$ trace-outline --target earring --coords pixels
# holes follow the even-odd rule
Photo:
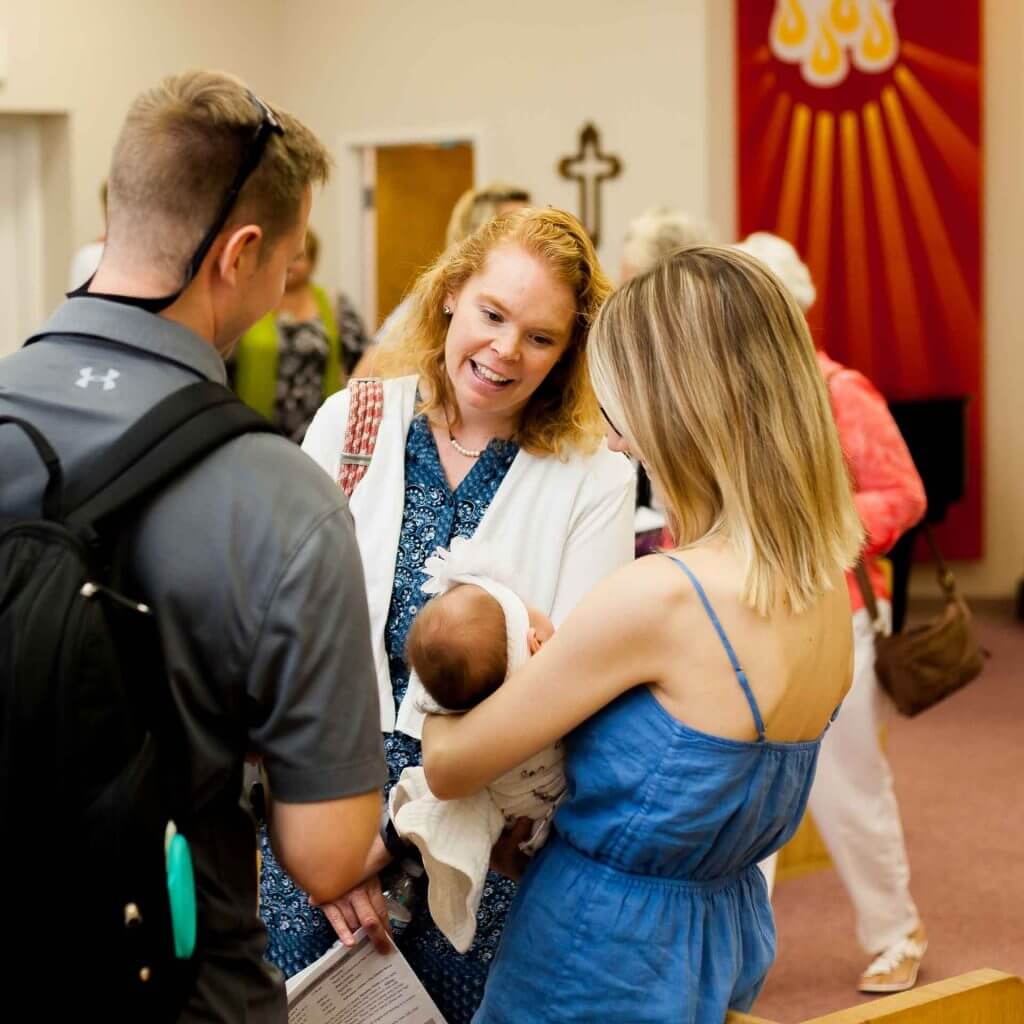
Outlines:
[[[446,304],[442,309],[444,316],[449,316],[452,314],[452,310]]]

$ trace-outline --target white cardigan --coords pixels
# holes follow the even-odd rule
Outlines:
[[[519,452],[474,535],[497,549],[518,570],[522,599],[545,611],[557,627],[586,593],[608,573],[633,559],[634,533],[635,473],[628,459],[603,445],[591,455],[577,454],[565,460]],[[365,573],[373,647],[378,680],[382,729],[420,737],[423,716],[416,706],[422,694],[411,685],[396,717],[385,640],[404,505],[406,437],[413,417],[418,379],[412,376],[384,381],[384,414],[370,466],[350,502]],[[307,431],[302,448],[336,481],[350,404],[347,389],[328,398]]]

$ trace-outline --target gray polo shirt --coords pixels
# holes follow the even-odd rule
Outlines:
[[[257,914],[254,827],[238,801],[246,752],[262,755],[274,796],[288,802],[322,801],[372,791],[386,781],[364,580],[351,517],[341,490],[306,454],[282,437],[262,433],[233,439],[179,478],[146,507],[130,545],[132,573],[158,617],[172,691],[186,728],[193,792],[197,800],[213,800],[213,809],[197,821],[191,835],[201,918],[198,985],[186,1019],[229,1021],[284,1021],[286,1012],[281,974],[262,959],[266,938]],[[62,305],[43,330],[52,334],[0,361],[0,413],[27,418],[49,439],[71,479],[86,460],[105,449],[161,398],[201,378],[225,382],[224,363],[212,346],[180,324],[120,303],[78,297]],[[45,474],[21,431],[0,426],[0,511],[37,516]]]

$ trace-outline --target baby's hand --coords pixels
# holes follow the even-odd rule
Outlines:
[[[506,828],[492,849],[490,861],[490,869],[515,881],[520,880],[530,859],[521,849],[521,844],[529,839],[534,824],[531,819],[522,817]]]
[[[536,628],[531,627],[528,631],[527,637],[529,654],[533,656],[539,651],[545,642],[540,636]]]
[[[529,621],[529,626],[527,634],[528,651],[530,656],[535,655],[547,640],[554,634],[555,630],[550,618],[541,610],[531,606],[527,606]]]

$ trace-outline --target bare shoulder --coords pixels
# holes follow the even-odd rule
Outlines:
[[[682,573],[669,557],[651,554],[624,565],[603,579],[581,604],[579,618],[586,618],[595,630],[611,627],[617,633],[628,632],[651,640],[676,622],[676,613],[683,611],[694,599],[692,590]]]
[[[709,603],[717,618],[723,610],[727,619],[738,625],[750,612],[742,606],[740,578],[730,560],[713,551],[694,549],[683,552],[671,551],[643,557],[635,562],[635,588],[646,597],[638,605],[635,614],[649,616],[652,640],[662,644],[669,657],[675,659],[693,651],[695,637],[706,636],[710,642],[712,634],[706,631],[708,612],[705,601]]]
[[[650,592],[651,596],[670,602],[682,604],[686,603],[693,588],[686,584],[686,579],[677,562],[671,553],[659,553],[644,556],[638,559],[628,567],[634,569],[637,582]]]
[[[714,543],[679,553],[679,559],[694,574],[691,580],[669,558],[661,559],[678,576],[679,591],[666,581],[664,603],[677,611],[665,616],[667,630],[662,636],[672,665],[657,696],[676,717],[706,732],[749,741],[754,735],[748,702],[736,680],[736,667],[741,665],[772,740],[793,741],[817,737],[849,684],[851,622],[844,575],[837,569],[832,585],[810,607],[799,613],[789,612],[783,600],[766,616],[750,607],[743,598],[744,568],[738,554]]]

